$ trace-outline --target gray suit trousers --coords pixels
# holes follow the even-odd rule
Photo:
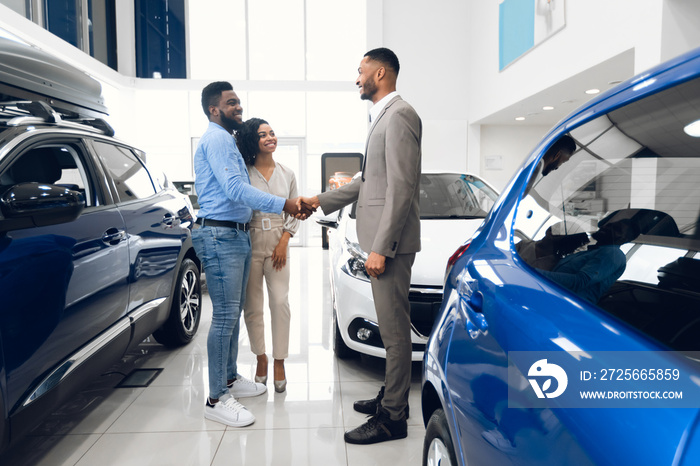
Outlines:
[[[416,253],[407,254],[398,254],[393,258],[387,258],[384,273],[380,274],[378,278],[371,278],[371,283],[380,332],[386,352],[385,389],[382,405],[389,413],[392,420],[399,420],[404,418],[404,410],[407,404],[411,380],[412,352],[409,293],[412,267]]]

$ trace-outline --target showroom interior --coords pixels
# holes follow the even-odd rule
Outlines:
[[[397,92],[414,107],[423,121],[422,171],[475,174],[501,193],[540,139],[561,119],[595,96],[649,68],[700,46],[700,3],[692,0],[537,0],[536,5],[557,11],[543,20],[549,33],[537,36],[531,46],[515,53],[502,47],[507,38],[499,29],[503,0],[478,1],[470,0],[160,0],[0,0],[0,35],[37,47],[81,70],[100,82],[109,121],[118,139],[144,151],[148,167],[187,187],[194,182],[193,154],[208,122],[199,105],[202,88],[212,81],[229,80],[241,100],[244,120],[256,116],[268,120],[279,138],[276,157],[296,172],[300,195],[312,195],[323,190],[322,157],[329,153],[363,154],[368,127],[368,103],[359,99],[356,83],[358,64],[367,50],[385,46],[396,52],[401,64]],[[124,357],[114,371],[97,378],[0,457],[2,465],[185,465],[262,464],[319,465],[421,464],[425,427],[420,414],[421,361],[413,362],[408,439],[368,446],[344,444],[343,432],[364,422],[364,416],[352,410],[352,401],[375,396],[384,379],[383,359],[369,356],[340,360],[333,353],[328,251],[322,247],[322,229],[312,216],[291,240],[290,267],[291,342],[285,394],[273,391],[245,401],[258,420],[247,428],[228,427],[203,419],[207,372],[206,330],[211,319],[211,302],[205,292],[199,333],[191,343],[178,349],[165,348],[150,337]],[[127,371],[146,368],[159,368],[157,376],[145,387],[116,386]],[[240,331],[239,371],[252,379],[256,365],[245,330]],[[172,24],[143,25],[156,2]],[[167,49],[149,56],[150,42],[168,26]]]

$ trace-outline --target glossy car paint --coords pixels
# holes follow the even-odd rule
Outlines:
[[[442,315],[431,336],[425,356],[422,401],[425,423],[436,408],[444,407],[459,464],[598,464],[691,465],[700,462],[700,423],[698,409],[566,409],[557,407],[556,399],[549,400],[550,409],[524,409],[507,419],[499,418],[501,428],[519,432],[523,436],[513,448],[497,449],[484,439],[483,433],[493,426],[508,402],[507,354],[511,351],[660,351],[665,349],[589,303],[562,294],[561,288],[544,279],[524,263],[515,252],[511,231],[519,200],[545,149],[565,132],[625,104],[673,86],[700,74],[700,49],[645,72],[595,99],[560,123],[543,139],[511,181],[467,249],[450,270],[446,278]],[[651,363],[665,367],[681,367],[685,363],[675,352],[666,352]],[[528,368],[518,367],[525,374]]]
[[[175,190],[155,186],[153,196],[126,202],[116,201],[118,195],[93,151],[93,140],[108,140],[110,144],[118,144],[114,140],[75,131],[69,140],[94,156],[86,161],[98,205],[84,210],[75,220],[48,226],[10,230],[0,235],[0,294],[4,297],[0,315],[0,386],[3,421],[0,431],[0,447],[27,432],[68,394],[80,388],[85,376],[94,376],[162,325],[168,317],[179,265],[186,256],[196,261],[189,233],[193,218],[187,199]],[[20,143],[4,149],[0,161],[0,175],[27,146]],[[85,352],[89,355],[92,347],[100,351],[80,364],[68,362],[73,355]],[[62,132],[47,131],[47,137],[66,138]]]

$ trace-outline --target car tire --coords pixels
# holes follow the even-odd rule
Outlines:
[[[154,338],[160,343],[167,346],[181,346],[190,342],[197,332],[201,316],[202,300],[200,271],[192,259],[185,258],[181,265],[171,303],[170,315],[162,327],[153,333]]]
[[[426,428],[423,452],[423,466],[457,466],[457,461],[454,446],[450,434],[445,413],[443,409],[437,409],[430,418]]]
[[[334,328],[333,337],[333,349],[335,354],[337,358],[342,359],[349,359],[357,356],[359,354],[347,346],[343,339],[339,328],[335,309],[333,309],[333,330]]]

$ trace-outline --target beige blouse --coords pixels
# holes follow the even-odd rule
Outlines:
[[[287,199],[298,197],[298,193],[295,175],[293,171],[287,167],[275,161],[275,167],[269,181],[253,166],[248,166],[251,185],[260,190]],[[283,220],[283,231],[288,231],[292,237],[298,230],[300,221],[292,216],[284,212],[282,214],[268,213],[255,210],[253,213],[253,220],[266,218]]]

